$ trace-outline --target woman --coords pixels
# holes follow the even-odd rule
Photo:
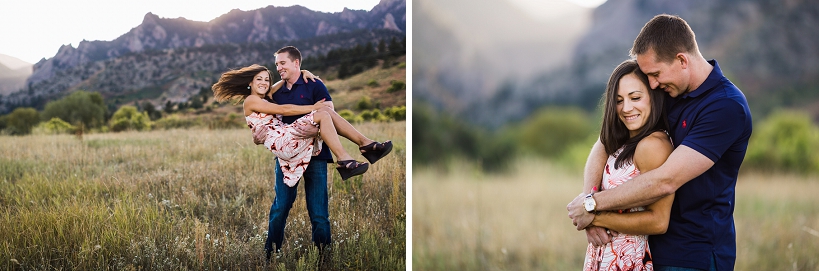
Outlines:
[[[613,72],[608,82],[605,97],[604,117],[600,135],[600,140],[609,156],[603,174],[602,190],[613,188],[643,173],[656,168],[663,164],[674,148],[666,132],[668,126],[664,110],[665,94],[660,90],[650,90],[647,76],[641,72],[635,60],[627,60],[620,64]],[[602,212],[596,215],[591,225],[608,229],[613,237],[611,242],[597,247],[590,243],[587,249],[583,270],[653,270],[647,235],[663,234],[667,229],[674,194],[649,205],[616,212]]]
[[[325,142],[337,159],[337,170],[344,180],[366,172],[369,164],[356,161],[342,147],[338,135],[342,135],[358,145],[370,163],[374,163],[388,154],[392,148],[392,142],[377,143],[359,132],[348,122],[331,109],[329,105],[322,100],[313,105],[281,105],[268,102],[262,98],[270,91],[270,72],[266,67],[255,64],[238,70],[232,70],[224,73],[212,88],[216,101],[222,101],[237,97],[244,99],[243,108],[249,128],[264,127],[268,130],[264,145],[275,154],[280,162],[280,168],[284,174],[284,183],[291,187],[296,185],[313,156],[321,152],[321,139]],[[286,124],[281,121],[281,116],[305,115],[290,124]],[[282,82],[278,82],[273,88],[278,89]],[[305,71],[309,78],[313,76]]]

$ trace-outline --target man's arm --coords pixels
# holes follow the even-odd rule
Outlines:
[[[595,195],[598,209],[603,210],[613,210],[626,209],[641,206],[645,206],[673,193],[681,186],[705,172],[715,164],[712,160],[687,146],[681,145],[673,151],[666,162],[658,168],[640,176],[614,189]]]
[[[661,166],[613,189],[600,192],[595,194],[596,210],[613,210],[626,209],[639,206],[645,206],[673,193],[682,185],[705,172],[714,164],[712,160],[686,145],[681,145],[673,151],[666,162]],[[577,225],[578,230],[583,229],[593,221],[594,215],[585,211],[582,194],[576,198],[567,208],[570,216]]]
[[[624,213],[614,212],[603,212],[595,215],[592,225],[606,228],[622,233],[640,235],[651,235],[662,234],[666,232],[669,221],[671,207],[673,203],[673,194],[672,194],[646,206],[644,211]],[[661,166],[667,159],[673,151],[673,146],[665,133],[661,132],[656,132],[651,135],[641,140],[636,147],[633,157],[634,166],[641,172],[647,173]]]

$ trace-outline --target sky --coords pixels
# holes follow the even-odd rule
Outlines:
[[[300,5],[312,10],[326,12],[341,12],[344,7],[356,10],[371,10],[381,0],[253,0],[231,1],[149,0],[125,1],[97,0],[29,0],[25,1],[13,0],[0,0],[0,54],[12,56],[32,64],[37,63],[40,59],[53,57],[62,45],[72,44],[75,48],[83,40],[101,40],[110,41],[126,33],[141,23],[146,13],[151,12],[162,18],[174,18],[183,17],[190,20],[201,21],[210,21],[236,8],[247,11],[262,8],[269,5],[280,6]]]
[[[511,3],[519,7],[535,19],[543,20],[547,20],[561,15],[561,10],[554,10],[555,5],[546,2],[567,2],[588,8],[594,8],[606,2],[606,0],[507,0]]]

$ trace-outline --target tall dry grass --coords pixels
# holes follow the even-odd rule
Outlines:
[[[85,134],[81,140],[69,135],[43,135],[19,137],[0,136],[0,269],[105,269],[126,270],[149,269],[249,269],[304,270],[327,269],[404,269],[405,263],[406,142],[405,122],[357,124],[358,129],[375,140],[392,139],[395,144],[394,152],[374,166],[363,176],[343,182],[330,164],[330,215],[334,245],[331,252],[320,256],[312,244],[310,224],[301,190],[288,219],[283,253],[266,265],[263,254],[269,209],[274,196],[273,155],[262,147],[254,145],[248,129],[220,130],[195,129],[97,134]],[[354,144],[342,139],[348,152],[358,153]]]
[[[413,268],[417,270],[581,270],[587,241],[584,233],[576,231],[567,215],[565,207],[580,191],[582,186],[581,172],[564,168],[542,159],[518,160],[512,172],[502,175],[486,175],[465,163],[454,163],[454,168],[447,172],[440,172],[428,169],[415,169],[413,173],[413,252]],[[815,257],[819,251],[819,199],[816,195],[819,185],[815,177],[743,174],[738,182],[735,216],[737,235],[737,257],[736,270],[819,270],[819,260]]]

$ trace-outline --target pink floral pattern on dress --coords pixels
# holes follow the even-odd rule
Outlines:
[[[612,242],[600,247],[595,247],[591,244],[588,245],[584,265],[584,271],[597,270],[653,270],[653,266],[648,245],[647,235],[629,235],[620,233],[617,237],[612,237]],[[609,156],[605,168],[603,175],[603,190],[616,187],[640,175],[640,171],[636,168],[632,161],[628,161],[622,168],[615,169],[615,163],[617,156],[624,150],[621,148],[613,154]],[[627,212],[644,211],[643,206],[624,211]]]
[[[318,155],[321,151],[322,141],[318,135],[318,124],[313,121],[313,111],[290,124],[285,124],[281,119],[281,115],[273,115],[254,112],[246,117],[246,122],[251,129],[259,125],[263,125],[267,130],[266,138],[264,145],[267,149],[274,153],[279,160],[281,170],[284,176],[284,183],[291,187],[296,185],[309,164],[312,156]]]

